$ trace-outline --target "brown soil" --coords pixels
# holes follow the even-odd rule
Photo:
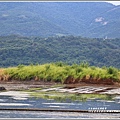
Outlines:
[[[5,87],[7,91],[8,90],[23,90],[31,88],[42,88],[49,87],[60,84],[60,83],[51,82],[37,81],[32,80],[34,81],[16,81],[12,80],[14,81],[0,81],[0,87]],[[62,84],[66,87],[69,88],[73,88],[81,86],[101,86],[113,88],[118,88],[120,87],[120,83],[114,83],[113,85],[103,84],[96,84],[81,82],[73,84]]]
[[[76,80],[73,76],[69,76],[65,79],[64,83],[67,84],[77,84],[83,82],[87,83],[88,84],[101,84],[110,85],[114,85],[115,83],[113,79],[108,79],[96,78],[96,79],[91,77],[91,76],[88,75],[82,78],[83,79],[77,78]]]
[[[5,87],[7,91],[8,90],[25,90],[31,88],[38,88],[42,87],[40,88],[44,87],[48,87],[58,84],[54,82],[50,82],[36,81],[8,81],[10,82],[6,81],[0,81],[0,87]]]
[[[96,86],[100,87],[104,87],[115,88],[119,88],[120,86],[120,84],[109,85],[103,84],[91,84],[83,82],[82,82],[78,84],[65,84],[65,87],[68,88],[73,88],[83,86],[91,86],[98,87]]]

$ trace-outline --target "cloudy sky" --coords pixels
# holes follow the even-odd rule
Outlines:
[[[120,1],[105,1],[111,3],[115,5],[120,5]]]

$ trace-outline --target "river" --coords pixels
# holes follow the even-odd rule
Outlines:
[[[92,99],[88,99],[84,101],[82,101],[67,99],[63,101],[53,100],[55,99],[46,99],[34,97],[28,96],[30,95],[25,92],[15,91],[8,91],[4,92],[1,92],[0,95],[0,118],[120,118],[120,113],[93,113],[75,112],[68,112],[54,111],[57,110],[96,110],[101,111],[108,110],[120,110],[120,95],[110,95],[110,100],[105,100],[98,98]],[[55,110],[51,112],[49,111],[28,111],[22,110],[24,111],[16,110],[16,108],[19,109],[23,108],[28,109],[50,109]],[[5,110],[6,109],[14,109],[12,110]],[[4,110],[2,110],[3,108]]]

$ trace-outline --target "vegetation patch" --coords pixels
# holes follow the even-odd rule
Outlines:
[[[108,100],[112,100],[114,96],[115,95],[109,95],[103,94],[105,95],[101,94],[78,94],[68,93],[66,92],[62,93],[52,90],[54,91],[49,91],[45,92],[40,90],[38,92],[38,89],[34,89],[34,90],[32,89],[28,89],[30,90],[26,90],[30,95],[31,97],[35,97],[36,99],[38,98],[47,99],[51,99],[62,102],[67,100],[76,101],[80,101],[84,102],[89,99],[97,99]]]
[[[37,81],[52,82],[68,84],[70,83],[74,84],[75,83],[80,83],[82,82],[91,83],[113,84],[116,82],[120,82],[120,70],[116,68],[112,67],[101,67],[103,68],[91,66],[88,63],[84,62],[80,64],[75,64],[69,65],[62,62],[58,62],[56,63],[50,63],[34,65],[27,65],[29,66],[20,65],[16,67],[12,67],[6,68],[1,70],[0,77],[5,77],[6,79],[4,80],[16,80],[23,81],[27,80],[28,81],[32,80]]]
[[[120,49],[119,51],[120,45],[120,39],[118,38],[114,39],[110,39],[98,38],[89,38],[85,37],[68,35],[69,36],[56,36],[43,38],[39,37],[25,37],[17,35],[12,35],[10,36],[0,36],[0,63],[0,67],[4,67],[17,66],[20,64],[29,65],[32,63],[34,64],[39,63],[37,64],[42,64],[61,61],[69,63],[70,64],[76,63],[77,64],[81,63],[82,61],[86,61],[90,63],[91,64],[89,65],[102,67],[103,66],[108,66],[106,67],[113,66],[119,68],[120,68]],[[80,70],[79,68],[78,71]]]

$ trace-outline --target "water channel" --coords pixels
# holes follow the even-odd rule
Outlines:
[[[94,113],[68,112],[60,112],[52,111],[54,112],[46,111],[24,111],[14,110],[17,108],[25,108],[36,109],[36,108],[41,109],[45,109],[64,110],[103,110],[120,110],[120,95],[109,95],[106,97],[110,98],[106,100],[101,98],[92,98],[84,100],[72,100],[70,99],[62,100],[48,99],[35,97],[31,96],[27,96],[27,94],[26,93],[20,96],[20,92],[14,91],[9,91],[7,92],[2,92],[0,95],[0,118],[120,118],[120,113]],[[4,109],[8,109],[11,108],[15,109],[11,111],[7,110],[1,110]]]

